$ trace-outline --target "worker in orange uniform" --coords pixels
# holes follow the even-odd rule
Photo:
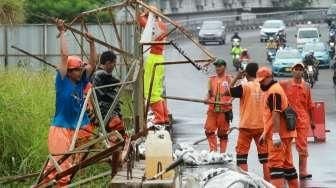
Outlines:
[[[259,142],[260,136],[262,135],[264,128],[262,121],[263,120],[263,116],[261,112],[263,109],[263,100],[262,96],[263,92],[260,88],[260,85],[258,81],[256,81],[256,74],[258,70],[258,63],[249,63],[246,67],[245,72],[242,71],[241,70],[233,80],[230,86],[230,91],[227,93],[231,96],[235,98],[240,98],[240,113],[239,132],[238,139],[236,147],[236,156],[237,164],[242,170],[248,171],[248,167],[247,160],[251,142],[254,140],[257,146],[259,162],[263,165],[264,179],[269,181],[269,170],[267,164],[268,160],[268,156],[267,145],[263,142]],[[244,75],[246,75],[247,82],[240,85],[234,87],[237,81],[243,79]]]
[[[209,144],[210,151],[217,151],[217,145],[216,130],[220,143],[220,153],[224,153],[226,151],[228,140],[228,136],[229,124],[232,119],[232,106],[217,104],[209,104],[207,114],[207,118],[205,124],[205,134],[208,140]],[[216,67],[216,75],[209,78],[209,87],[207,96],[206,101],[213,102],[227,103],[231,103],[231,97],[225,96],[225,92],[228,90],[231,83],[231,76],[225,73],[226,67],[226,62],[222,59],[218,59],[213,63]]]
[[[61,61],[57,68],[57,72],[55,81],[56,97],[56,103],[55,114],[49,130],[48,139],[48,150],[50,154],[60,153],[64,153],[69,151],[72,138],[73,138],[78,121],[80,116],[82,107],[84,103],[84,88],[88,85],[90,77],[92,74],[96,66],[96,53],[95,44],[90,35],[86,34],[85,37],[89,44],[90,48],[89,63],[85,67],[83,60],[76,56],[72,56],[69,54],[65,35],[65,28],[63,20],[57,20],[57,28],[60,33],[60,47]],[[72,159],[68,158],[59,165],[63,171],[69,169],[74,164]],[[70,176],[66,176],[58,180],[56,187],[66,187],[70,182]],[[86,127],[90,125],[88,114],[85,112],[80,125],[81,128]],[[58,172],[54,171],[42,180],[43,182],[47,182],[55,178]],[[49,161],[45,170],[46,171],[54,167],[53,161]],[[63,156],[52,156],[57,161]]]
[[[282,114],[284,110],[288,107],[288,101],[285,93],[281,86],[278,82],[273,79],[272,71],[268,67],[263,67],[258,70],[257,75],[257,80],[259,81],[261,89],[264,91],[264,108],[262,112],[263,114],[264,131],[260,138],[260,142],[266,142],[268,147],[268,151],[269,155],[268,160],[268,164],[270,172],[270,182],[277,188],[283,188],[286,180],[289,188],[299,188],[298,179],[296,170],[293,164],[293,160],[291,148],[292,140],[296,137],[296,133],[295,129],[291,131],[288,129],[285,118]]]
[[[310,125],[312,129],[315,127],[313,122],[312,115],[312,108],[313,106],[310,87],[307,85],[303,79],[304,67],[303,63],[297,63],[292,67],[293,79],[282,81],[280,83],[284,90],[287,96],[290,105],[294,110],[297,114],[297,118],[296,129],[297,133],[296,144],[296,148],[299,154],[299,176],[301,180],[312,178],[312,174],[307,173],[308,144],[307,139]]]
[[[155,72],[151,94],[150,99],[149,98],[150,91],[149,91],[153,69],[155,64],[164,62],[164,58],[163,54],[164,50],[164,45],[160,44],[154,44],[156,45],[151,45],[149,54],[146,58],[144,66],[144,89],[145,99],[150,101],[150,107],[154,115],[154,124],[164,124],[169,123],[168,112],[166,101],[162,98],[164,86],[163,81],[164,83],[164,66],[157,66]],[[153,28],[153,40],[157,42],[165,41],[168,30],[167,24],[162,21],[158,16],[156,16]],[[138,18],[138,22],[141,27],[146,27],[149,15],[149,11],[143,11]],[[154,9],[157,10],[157,7],[150,6]]]

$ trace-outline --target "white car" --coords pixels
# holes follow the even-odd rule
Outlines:
[[[266,20],[262,26],[260,26],[260,42],[263,42],[268,40],[270,36],[274,37],[277,33],[281,31],[285,33],[286,27],[285,23],[281,20]]]
[[[298,49],[302,49],[305,44],[308,43],[320,42],[321,35],[319,30],[318,27],[314,26],[302,26],[298,28],[297,33],[295,36],[296,37],[297,47]]]

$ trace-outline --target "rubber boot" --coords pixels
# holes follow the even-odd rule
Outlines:
[[[278,178],[276,179],[272,179],[271,178],[270,183],[276,187],[277,188],[284,188],[284,179],[282,178]]]
[[[165,112],[164,110],[162,101],[158,101],[154,103],[151,103],[150,105],[151,109],[154,115],[154,123],[157,124],[165,124]]]
[[[296,179],[288,180],[287,179],[288,187],[289,188],[299,188],[299,183],[297,177]]]
[[[208,135],[207,136],[206,134],[209,145],[209,148],[210,152],[213,151],[217,151],[217,138],[214,133]]]
[[[169,116],[169,112],[167,104],[167,101],[166,100],[162,100],[162,107],[164,111],[164,115],[165,123],[170,125],[171,124]]]
[[[269,182],[270,182],[270,173],[268,165],[268,163],[264,163],[263,165],[263,169],[264,179]]]
[[[220,139],[220,153],[225,153],[226,152],[228,140],[226,139]]]
[[[312,174],[309,174],[307,171],[307,157],[302,155],[300,155],[299,158],[299,174],[300,180],[308,179],[312,178]]]
[[[247,172],[248,170],[248,164],[240,164],[239,167],[243,170]]]

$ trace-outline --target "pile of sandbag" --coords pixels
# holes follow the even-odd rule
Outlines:
[[[174,152],[174,158],[179,158],[183,157],[183,160],[184,164],[195,166],[205,165],[220,164],[225,164],[229,163],[233,161],[233,157],[230,154],[214,152],[210,152],[205,150],[200,151],[196,150],[192,147],[187,145],[176,145]]]
[[[252,173],[245,172],[233,166],[230,167],[211,169],[197,175],[190,175],[186,180],[184,188],[243,188],[247,187],[252,188],[274,188],[274,186],[269,183],[262,178]]]

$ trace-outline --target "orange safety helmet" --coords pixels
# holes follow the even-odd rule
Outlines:
[[[271,69],[270,69],[266,67],[261,67],[257,72],[257,80],[260,82],[269,77],[272,76],[272,73]]]
[[[80,68],[84,67],[84,64],[81,58],[77,56],[68,56],[67,61],[67,69],[73,69]]]

